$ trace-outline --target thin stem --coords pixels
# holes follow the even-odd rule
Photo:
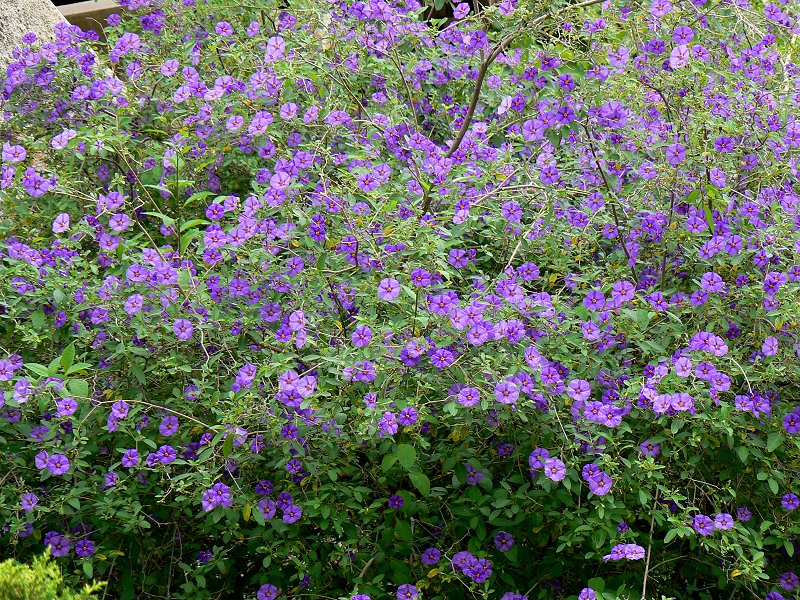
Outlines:
[[[631,257],[624,240],[616,208],[616,197],[609,183],[605,173],[600,164],[597,158],[591,138],[591,133],[585,124],[581,124],[586,133],[590,151],[600,173],[607,191],[612,196],[612,200],[609,204],[611,208],[612,216],[617,229],[618,239],[625,255],[628,260],[628,264],[635,284],[638,284],[638,278]]]
[[[651,516],[648,545],[647,549],[644,574],[643,579],[643,587],[641,600],[646,600],[646,591],[649,572],[649,567],[651,555],[653,528],[654,530],[655,512],[658,501],[658,495],[659,491],[657,488],[653,504],[653,512]]]

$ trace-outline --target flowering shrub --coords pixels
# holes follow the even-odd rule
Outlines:
[[[0,561],[0,589],[3,593],[3,598],[7,600],[90,600],[97,597],[94,593],[103,587],[102,583],[96,582],[91,585],[85,585],[80,592],[74,592],[67,589],[62,584],[63,578],[58,565],[50,559],[49,552],[44,555],[34,558],[31,565],[22,565],[13,560]]]
[[[476,13],[459,3],[452,20],[425,22],[417,0],[313,3],[129,0],[108,20],[107,41],[64,25],[51,45],[27,36],[3,80],[0,250],[0,411],[1,553],[26,560],[48,547],[75,583],[98,576],[117,598],[502,598],[755,597],[797,598],[800,474],[799,237],[800,73],[793,60],[797,5],[743,0],[634,3],[615,0],[543,5],[506,0]]]

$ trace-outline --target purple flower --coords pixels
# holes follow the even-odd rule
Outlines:
[[[268,498],[263,498],[258,502],[257,506],[260,511],[265,519],[269,519],[273,518],[276,512],[277,504],[272,499]]]
[[[389,498],[388,503],[389,507],[393,509],[399,509],[404,505],[404,500],[402,496],[398,495],[394,495]]]
[[[587,294],[583,301],[583,305],[590,310],[597,311],[602,310],[605,305],[605,299],[603,293],[599,291],[595,290],[590,290]]]
[[[397,298],[400,294],[400,285],[397,280],[390,278],[385,278],[378,284],[378,296],[383,300],[389,302]]]
[[[550,454],[548,450],[544,448],[537,448],[529,455],[529,466],[532,470],[536,470],[544,468],[545,461],[550,458]]]
[[[609,554],[604,556],[603,559],[605,562],[612,561],[617,561],[626,558],[626,544],[620,544],[614,546]]]
[[[193,326],[191,322],[185,319],[179,319],[175,321],[173,327],[173,331],[176,336],[179,339],[183,341],[187,341],[192,338],[193,332]]]
[[[775,356],[778,352],[778,341],[776,337],[770,336],[765,339],[762,345],[762,351],[765,356]]]
[[[67,457],[61,454],[53,454],[47,459],[46,468],[55,475],[61,475],[66,473],[70,467],[70,463]]]
[[[480,402],[480,393],[478,389],[471,387],[466,387],[461,389],[457,397],[458,403],[466,407],[474,406]]]
[[[503,404],[514,404],[519,397],[519,388],[516,384],[504,380],[497,384],[494,389],[494,394],[497,401]]]
[[[70,140],[77,136],[77,132],[74,130],[68,129],[63,131],[57,135],[52,138],[51,144],[54,149],[59,150],[65,148]]]
[[[68,230],[70,226],[70,217],[68,213],[60,213],[54,220],[52,224],[52,231],[57,234],[62,233]]]
[[[467,476],[466,483],[470,485],[476,485],[484,479],[484,474],[476,469],[469,463],[465,463],[464,466]]]
[[[125,451],[122,457],[121,462],[122,465],[127,468],[131,468],[137,464],[139,460],[139,452],[135,449],[129,449]]]
[[[215,33],[223,37],[231,37],[233,34],[233,29],[229,22],[221,21],[216,24],[215,29]]]
[[[796,434],[800,432],[800,409],[796,409],[796,411],[785,415],[783,421],[783,426],[787,433],[792,434]]]
[[[426,565],[430,566],[435,565],[439,561],[441,556],[441,552],[437,548],[433,547],[429,547],[422,553],[421,557],[421,561]]]
[[[797,509],[800,504],[800,499],[799,501],[798,496],[792,493],[786,493],[782,498],[781,503],[783,507],[787,510],[793,510]]]
[[[275,600],[278,595],[278,588],[274,585],[268,583],[261,586],[257,592],[257,600]]]
[[[355,347],[359,348],[367,346],[370,342],[372,338],[372,331],[369,327],[365,325],[361,325],[355,329],[351,337],[352,342]]]
[[[398,424],[395,415],[390,411],[385,411],[378,424],[381,435],[393,435],[397,433],[398,429]]]
[[[567,387],[567,393],[574,401],[584,401],[588,400],[591,394],[591,388],[588,381],[579,379],[572,379]]]
[[[56,404],[57,415],[61,417],[65,417],[70,416],[76,412],[78,406],[76,401],[72,398],[67,398],[59,399]]]
[[[233,506],[233,500],[231,495],[229,486],[222,483],[218,482],[204,492],[202,499],[202,508],[207,512],[220,505],[226,508]]]
[[[724,290],[724,283],[721,277],[717,274],[713,272],[706,272],[701,279],[701,285],[703,289],[710,293],[716,293]]]
[[[179,426],[179,422],[177,416],[170,415],[163,418],[159,426],[159,431],[162,436],[168,437],[178,432]]]
[[[686,150],[684,146],[676,143],[671,145],[667,147],[666,152],[667,160],[671,166],[676,167],[685,159],[686,155]]]
[[[162,445],[155,454],[155,458],[159,461],[158,462],[164,465],[169,464],[174,461],[177,457],[177,452],[172,446],[168,445]]]
[[[404,584],[399,586],[396,596],[398,600],[413,600],[417,598],[419,593],[418,589],[414,586],[410,584]]]
[[[284,509],[283,510],[283,515],[282,519],[284,523],[290,524],[295,522],[299,520],[302,516],[302,510],[297,504],[291,504]]]
[[[639,560],[645,557],[645,550],[643,547],[636,544],[625,544],[623,549],[625,556],[628,560]]]
[[[749,521],[752,517],[752,514],[747,507],[738,507],[737,510],[737,517],[740,521],[745,522]]]
[[[417,421],[418,417],[418,412],[416,408],[409,406],[402,409],[399,414],[397,419],[399,423],[404,426],[410,426],[414,425]]]
[[[677,45],[672,50],[670,54],[669,63],[670,67],[674,69],[682,68],[688,64],[691,55],[691,51],[688,45]],[[677,164],[683,160],[683,156],[673,164],[673,162],[668,152],[668,159],[672,166],[677,166]],[[674,146],[680,146],[678,143]]]
[[[95,544],[90,540],[86,539],[80,541],[76,543],[75,548],[76,555],[82,558],[86,558],[94,555],[95,549]]]
[[[779,580],[780,584],[785,590],[789,591],[793,591],[797,588],[800,583],[800,579],[795,573],[791,571],[787,571],[779,576]]]
[[[714,525],[715,529],[722,530],[728,530],[734,527],[734,522],[733,517],[727,513],[720,513],[715,516],[714,521]]]
[[[5,142],[2,151],[2,160],[8,162],[14,163],[17,162],[23,162],[27,156],[27,151],[22,145],[12,145],[8,142]]]
[[[21,498],[21,507],[24,511],[29,512],[33,510],[40,500],[38,498],[33,492],[24,494]]]
[[[50,547],[51,553],[53,557],[63,557],[69,554],[71,547],[71,543],[68,538],[59,534],[49,536],[49,537],[45,543],[45,545]]]
[[[659,443],[653,443],[648,439],[640,445],[641,452],[644,456],[648,456],[655,457],[659,455],[661,451],[661,447]]]
[[[508,533],[504,532],[499,532],[493,539],[495,546],[499,551],[504,552],[510,550],[513,546],[515,541],[512,535]]]
[[[432,281],[431,274],[427,270],[420,268],[411,271],[411,280],[414,285],[418,287],[426,287],[430,285]]]
[[[592,493],[598,496],[602,496],[606,494],[610,491],[612,484],[612,477],[601,471],[588,482],[590,490]]]
[[[694,516],[692,527],[698,533],[704,536],[707,536],[712,534],[714,530],[714,524],[710,517],[702,514],[699,514]]]
[[[562,481],[566,476],[566,468],[564,464],[561,460],[554,458],[548,458],[544,463],[544,473],[546,477],[554,481]]]

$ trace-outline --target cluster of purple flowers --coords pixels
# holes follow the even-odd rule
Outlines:
[[[619,544],[614,546],[609,554],[603,557],[603,561],[616,561],[624,559],[633,560],[639,560],[645,557],[645,549],[641,546],[632,543],[630,544]]]
[[[36,455],[35,460],[36,467],[41,470],[45,469],[49,471],[54,475],[64,475],[69,471],[71,464],[68,458],[62,454],[50,454],[46,451],[43,450]]]
[[[257,507],[265,519],[272,519],[279,508],[282,512],[282,518],[283,522],[289,524],[297,522],[303,515],[301,507],[294,502],[292,496],[287,492],[281,492],[277,497],[277,501],[267,498],[263,498],[258,502]],[[272,493],[272,483],[266,482],[270,485],[266,487],[262,486],[260,493],[268,495]]]
[[[582,469],[582,476],[589,486],[590,492],[598,496],[602,496],[608,493],[611,489],[613,482],[611,477],[600,469],[596,464],[587,464]]]
[[[218,482],[203,492],[202,499],[202,509],[207,512],[212,510],[219,505],[225,508],[229,508],[233,506],[233,499],[231,493],[230,487],[220,482]]]
[[[481,583],[487,580],[492,574],[492,563],[486,558],[478,558],[468,551],[461,551],[454,555],[451,562],[454,571],[462,573],[476,583]]]
[[[704,536],[710,535],[716,530],[728,530],[734,528],[734,519],[729,513],[719,513],[712,519],[706,515],[700,514],[694,516],[692,522],[692,528],[698,533]]]
[[[46,355],[49,368],[13,354],[0,362],[0,415],[11,427],[14,461],[42,471],[42,500],[25,486],[13,493],[14,510],[29,518],[48,518],[52,497],[92,476],[92,487],[115,496],[124,485],[111,455],[148,494],[187,462],[200,461],[180,475],[200,488],[203,512],[249,502],[244,480],[259,468],[274,469],[280,485],[291,492],[317,480],[320,447],[350,459],[408,436],[417,449],[454,450],[453,470],[466,472],[467,498],[475,500],[520,450],[544,443],[527,457],[530,471],[548,489],[578,468],[592,495],[606,496],[623,473],[619,439],[665,466],[684,450],[660,432],[669,417],[697,416],[698,428],[748,431],[743,447],[775,443],[779,411],[786,434],[800,434],[800,407],[786,412],[767,372],[752,388],[747,370],[788,371],[800,348],[791,316],[800,277],[798,195],[800,124],[796,118],[798,67],[781,59],[775,38],[798,29],[796,10],[767,3],[763,11],[770,30],[758,40],[723,37],[714,11],[655,0],[648,7],[593,7],[581,29],[564,20],[564,30],[598,39],[584,77],[558,53],[491,52],[493,33],[475,25],[466,2],[454,7],[454,22],[440,30],[418,19],[419,2],[332,2],[304,21],[281,9],[268,29],[255,21],[192,21],[182,42],[152,0],[121,0],[128,13],[140,9],[138,33],[116,28],[108,39],[114,74],[98,68],[82,43],[94,37],[60,25],[52,43],[16,50],[2,85],[6,123],[27,119],[34,133],[3,135],[0,172],[3,200],[44,215],[50,246],[34,247],[15,238],[3,240],[0,311],[23,330],[27,356]],[[296,524],[306,504],[264,479],[256,485],[258,516]],[[493,473],[450,444],[448,414],[467,421],[468,436],[489,434]],[[48,532],[43,539],[56,556],[94,554],[87,532]],[[452,560],[454,572],[480,584],[492,576],[492,562],[461,551]],[[697,111],[697,121],[725,122],[738,132],[696,133],[693,123],[674,124],[677,103]],[[703,536],[735,527],[731,514],[694,515],[691,526]],[[89,450],[72,443],[73,426],[98,437],[97,462],[86,468]],[[401,492],[376,503],[394,520],[414,492]],[[604,560],[642,559],[642,546],[619,543]],[[716,76],[695,90],[680,79],[713,63]],[[392,58],[406,46],[419,51],[394,80]],[[616,30],[642,24],[642,44],[620,43]],[[769,451],[777,470],[790,463],[794,445]],[[516,538],[504,530],[493,536],[494,550],[511,552]],[[179,48],[175,59],[153,51],[162,33]],[[443,552],[431,545],[419,557],[424,565],[437,565]],[[798,509],[798,496],[787,489],[779,501],[785,512]],[[398,586],[397,599],[414,600],[421,592],[411,583]],[[478,56],[499,58],[489,72],[470,68]],[[258,600],[275,600],[280,588],[267,582],[258,591]],[[494,16],[512,16],[516,0],[502,0]],[[481,84],[470,107],[463,81]],[[52,344],[26,348],[51,327]],[[359,76],[352,98],[332,92],[348,84]],[[135,134],[136,144],[121,155],[115,145]],[[105,430],[91,428],[95,410],[107,418]],[[156,120],[178,128],[152,137]],[[785,590],[798,584],[792,572],[780,576]],[[77,348],[87,362],[69,372]],[[585,487],[561,488],[548,502]],[[198,563],[211,562],[213,551],[201,549]],[[736,515],[743,524],[753,516],[742,506]],[[353,487],[357,504],[370,492]],[[255,61],[238,47],[258,48]],[[321,43],[309,54],[307,34]],[[328,470],[333,481],[351,469]]]

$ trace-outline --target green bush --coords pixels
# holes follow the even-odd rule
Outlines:
[[[88,600],[96,597],[93,593],[104,587],[103,583],[96,582],[91,585],[87,585],[80,591],[72,591],[64,586],[63,577],[59,568],[51,559],[49,551],[34,559],[32,565],[25,565],[13,560],[0,561],[0,591],[3,600]]]

